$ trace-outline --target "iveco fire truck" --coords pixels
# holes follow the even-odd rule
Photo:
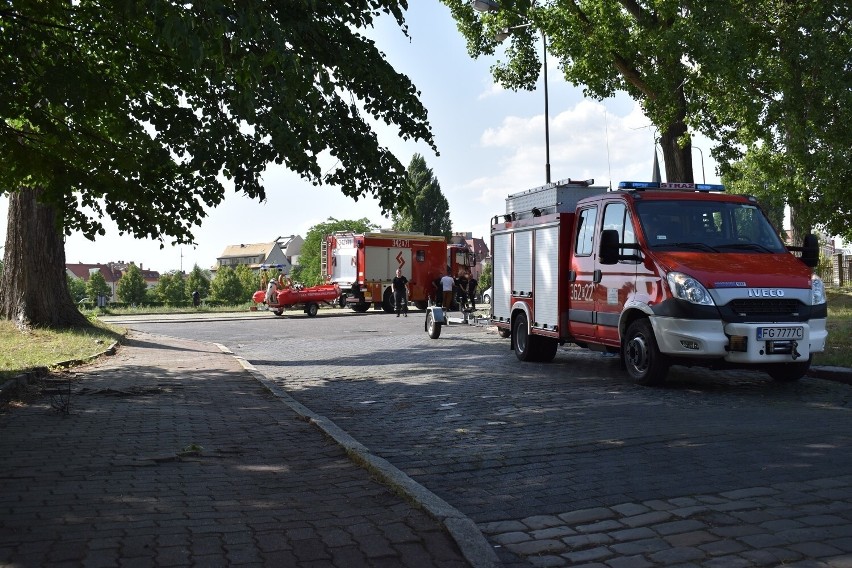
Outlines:
[[[795,381],[808,371],[813,354],[825,350],[827,306],[823,282],[812,271],[819,258],[817,238],[808,234],[802,247],[786,246],[753,197],[723,193],[723,186],[706,184],[622,182],[616,192],[587,182],[566,180],[508,196],[505,214],[492,218],[493,294],[491,319],[522,361],[550,361],[560,345],[568,342],[594,350],[619,354],[630,377],[639,384],[654,384],[663,381],[671,364],[708,366],[712,368],[743,367],[764,370],[777,381]]]
[[[322,271],[329,283],[339,285],[342,291],[340,306],[348,305],[357,312],[366,312],[372,306],[390,313],[394,310],[391,283],[398,268],[409,281],[409,300],[419,309],[425,309],[430,299],[435,299],[435,282],[449,270],[454,278],[462,271],[470,272],[475,262],[474,254],[463,240],[454,239],[448,244],[444,237],[408,232],[382,232],[364,233],[338,232],[326,236],[321,246]]]

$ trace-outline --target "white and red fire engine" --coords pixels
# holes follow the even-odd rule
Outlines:
[[[390,313],[394,310],[391,283],[398,268],[409,281],[409,300],[419,309],[425,309],[430,299],[435,299],[435,281],[443,276],[449,270],[454,278],[462,271],[469,272],[475,261],[473,253],[465,243],[448,244],[444,237],[404,232],[382,232],[364,233],[338,232],[326,236],[322,246],[322,271],[329,283],[339,285],[342,292],[340,300],[341,305],[348,305],[357,312],[365,312],[372,306]]]
[[[744,367],[764,370],[777,381],[793,381],[807,373],[813,354],[825,350],[827,306],[823,283],[811,270],[819,262],[818,239],[808,234],[802,247],[785,246],[753,197],[728,194],[719,185],[622,182],[616,192],[585,182],[566,180],[507,197],[506,213],[492,219],[493,294],[491,320],[504,337],[509,337],[517,358],[526,361],[550,361],[560,345],[568,342],[594,350],[619,354],[630,377],[639,384],[662,383],[671,364],[708,366],[712,368]]]

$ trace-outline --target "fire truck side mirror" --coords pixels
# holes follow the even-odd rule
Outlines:
[[[807,266],[812,268],[817,266],[819,263],[819,244],[818,237],[813,234],[809,234],[804,237],[803,243],[801,261]]]
[[[617,230],[608,229],[602,231],[600,238],[599,255],[599,262],[604,265],[610,265],[617,264],[619,257],[619,235]]]

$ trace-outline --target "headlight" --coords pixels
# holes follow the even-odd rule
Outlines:
[[[826,303],[827,299],[826,298],[824,283],[820,277],[816,275],[812,275],[811,280],[811,305],[817,305]]]
[[[674,297],[699,305],[707,305],[711,306],[715,305],[706,288],[699,282],[693,278],[685,274],[677,272],[670,272],[667,276],[667,280],[671,291]]]

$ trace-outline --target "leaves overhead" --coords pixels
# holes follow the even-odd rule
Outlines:
[[[229,186],[255,199],[265,199],[262,176],[269,163],[282,164],[313,183],[333,185],[354,199],[375,196],[384,211],[390,211],[403,194],[405,169],[387,148],[381,146],[366,117],[394,125],[402,138],[423,140],[435,147],[426,112],[410,79],[391,68],[373,42],[360,33],[382,14],[393,17],[403,30],[406,0],[312,1],[211,0],[177,3],[166,0],[8,0],[0,6],[0,78],[5,90],[0,102],[0,187],[7,191],[24,186],[42,186],[45,200],[59,207],[67,234],[78,229],[91,238],[104,232],[99,217],[109,215],[121,230],[142,238],[172,236],[175,242],[192,242],[192,226],[201,224],[207,208],[220,204]]]

